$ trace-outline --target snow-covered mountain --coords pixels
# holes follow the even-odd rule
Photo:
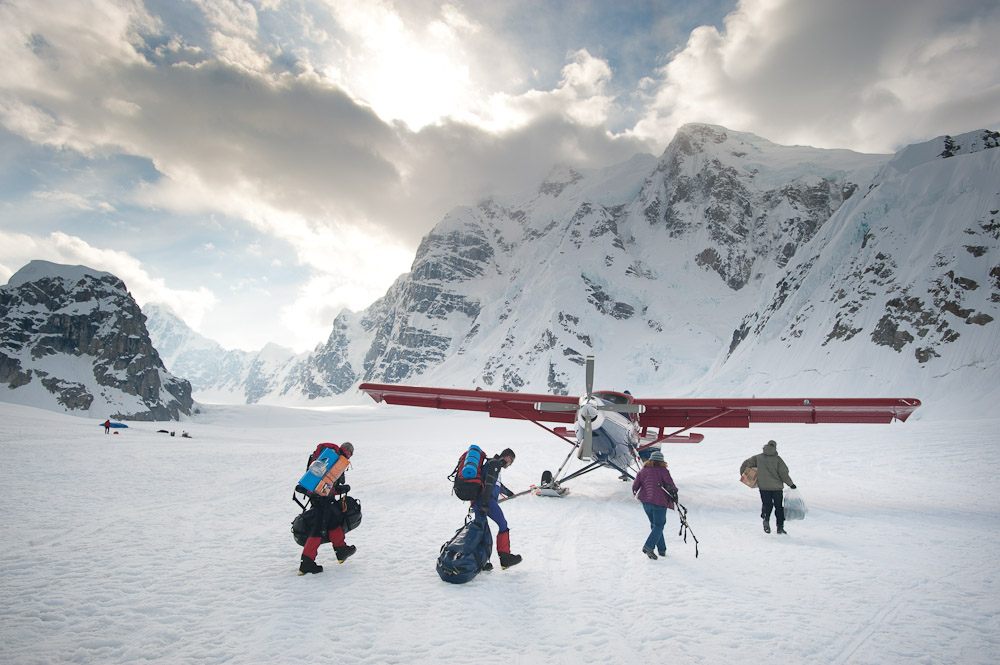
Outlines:
[[[864,192],[852,197],[836,212],[778,280],[766,286],[737,328],[727,353],[720,355],[702,383],[715,389],[772,393],[831,383],[862,387],[906,385],[913,394],[937,401],[939,412],[991,414],[998,396],[1000,368],[1000,202],[1000,133],[981,131],[906,147],[881,167]]]
[[[139,420],[168,420],[192,413],[191,384],[168,373],[149,337],[141,311],[121,280],[107,272],[34,260],[14,274],[0,293],[0,400],[70,411],[102,418],[112,417]]]
[[[368,310],[340,313],[326,342],[276,375],[260,402],[351,396],[361,380],[576,393],[581,389],[584,356],[597,355],[597,384],[661,396],[707,395],[918,396],[926,401],[925,413],[939,403],[979,412],[997,396],[1000,271],[997,133],[984,130],[910,146],[891,156],[778,145],[756,136],[711,125],[689,124],[681,128],[659,159],[647,154],[599,171],[557,167],[534,191],[454,209],[423,239],[411,268]]]
[[[287,374],[303,359],[290,350],[270,343],[257,353],[228,349],[194,331],[166,306],[152,303],[143,308],[152,342],[171,371],[191,381],[193,395],[200,401],[214,403],[255,403],[265,396],[270,396],[272,403],[287,380]],[[303,399],[297,392],[294,399]]]

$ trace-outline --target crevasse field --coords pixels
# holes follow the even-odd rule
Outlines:
[[[5,663],[548,663],[995,663],[1000,661],[1000,503],[995,476],[1000,465],[1000,421],[911,422],[886,426],[754,426],[747,430],[706,430],[703,444],[663,447],[701,549],[679,539],[676,512],[668,515],[668,558],[650,562],[639,551],[648,528],[640,505],[613,472],[601,470],[570,483],[571,495],[561,499],[526,496],[504,504],[520,566],[482,574],[464,587],[442,583],[433,569],[439,547],[462,523],[466,507],[451,495],[446,478],[463,447],[475,441],[492,453],[510,445],[519,455],[502,480],[515,491],[537,481],[543,469],[556,469],[569,448],[530,423],[490,420],[484,416],[376,406],[313,410],[239,406],[211,407],[185,423],[135,423],[118,435],[105,435],[97,421],[0,403],[0,662]],[[346,441],[358,447],[348,479],[364,508],[364,522],[347,536],[359,554],[338,566],[328,544],[319,552],[324,574],[297,576],[299,551],[288,525],[298,510],[290,495],[316,442]],[[810,509],[805,520],[787,523],[788,536],[762,533],[757,494],[738,483],[738,465],[773,437]],[[173,428],[177,438],[155,432]]]

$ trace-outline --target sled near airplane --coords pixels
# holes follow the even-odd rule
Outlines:
[[[530,421],[574,446],[556,472],[544,471],[539,486],[530,488],[538,495],[560,496],[565,493],[564,483],[600,467],[608,467],[618,472],[623,480],[632,479],[654,446],[663,442],[698,443],[704,439],[702,434],[689,431],[695,428],[745,428],[756,423],[850,423],[887,424],[894,420],[905,421],[922,402],[914,398],[781,398],[691,399],[635,398],[627,391],[593,391],[594,357],[589,355],[586,359],[586,393],[579,397],[572,396],[366,383],[358,387],[376,401],[396,405],[486,412],[494,418],[517,418]],[[560,475],[574,453],[587,465],[564,476]],[[574,424],[574,432],[562,427],[549,427],[543,423]]]

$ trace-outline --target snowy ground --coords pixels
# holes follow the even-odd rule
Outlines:
[[[193,421],[171,426],[179,437],[155,433],[164,423],[136,423],[118,435],[106,435],[96,422],[0,403],[0,663],[455,663],[754,663],[997,663],[1000,659],[1000,504],[995,477],[1000,465],[1000,421],[907,423],[888,426],[790,426],[707,432],[703,445],[666,447],[666,455],[701,545],[701,556],[677,537],[676,513],[669,514],[667,560],[649,561],[639,551],[647,529],[641,507],[612,472],[600,471],[579,480],[567,499],[524,497],[505,504],[514,550],[526,558],[518,568],[483,574],[465,587],[442,583],[433,569],[439,547],[463,521],[465,507],[450,495],[445,477],[465,445],[475,441],[491,452],[511,445],[519,457],[503,478],[515,490],[537,481],[542,470],[559,466],[565,446],[528,423],[491,420],[482,415],[371,407],[321,411],[214,406]],[[364,507],[364,523],[347,537],[360,551],[339,567],[328,545],[321,550],[322,575],[297,577],[298,549],[289,533],[294,485],[315,442],[349,440],[358,446],[349,480]],[[789,523],[786,537],[761,533],[757,494],[737,483],[738,465],[773,437],[810,507],[806,521]]]

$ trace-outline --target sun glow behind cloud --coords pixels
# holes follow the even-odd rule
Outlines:
[[[376,0],[364,3],[334,0],[330,3],[335,17],[350,38],[347,43],[339,40],[331,44],[326,56],[329,62],[321,68],[329,79],[369,105],[386,122],[403,121],[414,131],[446,117],[462,115],[465,110],[475,105],[478,94],[469,66],[472,57],[468,43],[480,29],[452,6],[444,6],[439,15],[416,25],[407,24],[389,3]]]
[[[413,131],[450,119],[496,133],[523,127],[546,114],[558,114],[587,127],[604,124],[615,99],[606,91],[613,74],[608,62],[583,49],[568,54],[558,82],[551,90],[525,87],[526,72],[519,72],[504,44],[494,44],[495,52],[487,52],[491,43],[483,28],[451,5],[442,6],[438,15],[417,21],[405,21],[392,4],[380,1],[361,4],[340,0],[331,3],[335,17],[347,35],[331,43],[323,57],[329,62],[320,68],[328,79],[368,106],[386,122],[402,122]]]

